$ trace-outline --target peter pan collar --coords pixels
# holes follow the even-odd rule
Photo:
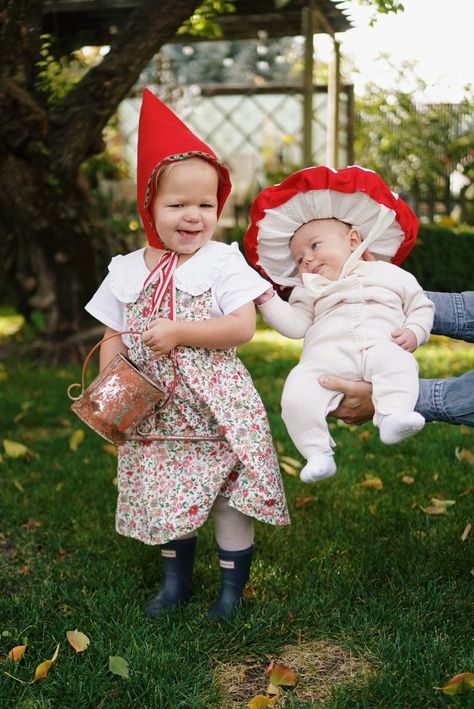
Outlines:
[[[200,295],[209,289],[214,284],[225,261],[229,254],[238,250],[237,242],[230,245],[219,242],[209,241],[196,253],[189,259],[177,268],[174,274],[174,283],[176,288],[193,296]],[[143,285],[150,272],[145,261],[145,247],[126,255],[119,255],[112,258],[108,268],[110,276],[110,289],[114,296],[121,302],[126,303],[135,302],[139,297],[142,291]]]

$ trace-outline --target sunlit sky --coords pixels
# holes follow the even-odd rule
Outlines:
[[[357,0],[351,0],[342,4],[350,7],[354,28],[338,35],[343,54],[352,59],[359,72],[351,76],[357,93],[361,92],[365,83],[372,80],[383,86],[393,86],[393,80],[382,71],[382,64],[375,59],[382,52],[387,52],[396,63],[407,59],[417,61],[416,72],[429,86],[423,100],[458,101],[464,95],[463,86],[474,83],[474,0],[402,0],[406,11],[397,14],[379,15],[375,27],[370,27],[368,23],[371,12],[367,7],[358,5]],[[318,35],[321,53],[328,55],[328,38],[323,35]]]

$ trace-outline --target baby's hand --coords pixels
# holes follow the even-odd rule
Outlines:
[[[179,328],[179,323],[166,319],[156,319],[149,324],[149,329],[143,333],[142,340],[146,346],[150,348],[155,353],[160,355],[168,353],[179,344],[178,334]]]
[[[394,343],[398,345],[403,349],[410,352],[414,352],[417,347],[417,340],[415,334],[408,328],[403,328],[395,330],[391,333]]]
[[[256,298],[254,300],[255,305],[261,305],[267,302],[271,299],[272,299],[275,293],[273,287],[271,287],[268,289],[262,294]]]

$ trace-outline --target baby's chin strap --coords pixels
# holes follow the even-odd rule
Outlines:
[[[174,290],[173,283],[173,276],[178,260],[178,254],[173,251],[166,251],[161,258],[158,263],[148,275],[143,285],[144,291],[148,284],[156,279],[153,289],[152,298],[152,310],[149,318],[148,323],[154,319],[168,290],[170,293],[170,310],[169,319],[174,321],[175,315]]]
[[[365,239],[364,238],[345,262],[340,274],[338,280],[346,276],[361,257],[362,255],[370,246],[390,225],[394,221],[395,215],[394,211],[382,204],[380,204],[380,210],[376,221]]]

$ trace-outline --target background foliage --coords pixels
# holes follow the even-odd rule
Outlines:
[[[405,62],[399,67],[394,67],[387,56],[385,60],[398,74],[398,79],[390,91],[372,83],[368,85],[365,94],[356,99],[355,154],[357,162],[380,173],[391,187],[407,199],[418,214],[424,214],[433,222],[440,202],[445,213],[450,214],[456,200],[460,206],[456,219],[474,224],[473,194],[474,186],[474,104],[467,91],[464,99],[457,104],[433,104],[419,103],[415,96],[427,86],[416,74],[411,63]],[[412,90],[401,90],[402,86],[411,86]]]
[[[421,224],[416,242],[411,252],[402,264],[402,268],[412,273],[426,290],[448,292],[458,292],[473,289],[474,257],[474,228],[470,229],[466,227],[455,230],[437,225],[429,225]]]

